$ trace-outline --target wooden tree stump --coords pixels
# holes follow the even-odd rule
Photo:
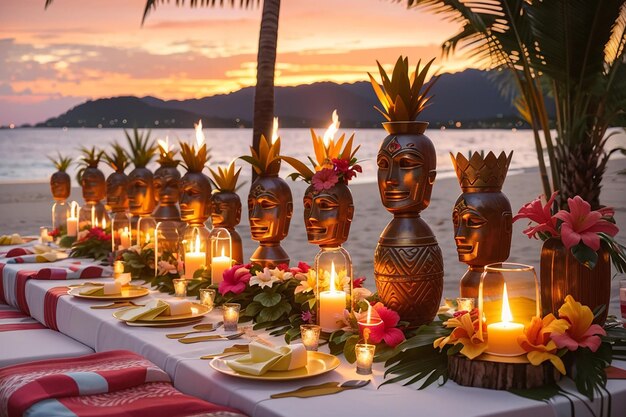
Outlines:
[[[511,357],[501,357],[485,354],[471,361],[462,355],[454,355],[448,358],[448,372],[450,379],[461,385],[475,387],[500,390],[533,388],[556,382],[561,376],[550,362],[545,362],[539,366],[535,366],[529,363],[525,356]]]

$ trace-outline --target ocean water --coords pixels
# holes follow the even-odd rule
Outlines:
[[[95,146],[106,149],[113,142],[117,141],[126,144],[123,129],[49,128],[0,130],[0,183],[33,182],[47,182],[54,168],[46,156],[55,156],[57,152],[75,157],[79,157],[79,148]],[[511,174],[538,165],[532,134],[529,130],[449,130],[427,130],[426,134],[432,140],[437,151],[438,169],[438,178],[455,176],[448,152],[464,152],[482,150],[495,152],[514,151],[510,169]],[[210,166],[225,165],[238,156],[248,154],[252,136],[252,129],[203,129],[211,154]],[[355,144],[362,145],[357,155],[364,172],[355,179],[355,183],[376,182],[376,156],[380,143],[387,133],[381,129],[340,130],[339,134],[355,134]],[[282,141],[281,154],[295,157],[306,162],[307,155],[313,155],[309,129],[281,129],[279,133]],[[193,129],[158,129],[152,131],[152,138],[163,139],[167,136],[172,144],[182,140],[192,144],[196,137]],[[612,129],[616,133],[608,140],[607,149],[617,146],[626,147],[626,134],[623,129]],[[249,180],[250,171],[244,162],[240,160],[239,165],[244,166],[240,179]],[[284,163],[280,175],[285,176],[294,171],[290,166]],[[103,163],[101,168],[107,176],[112,170]],[[75,172],[75,165],[69,170],[73,178]],[[323,135],[323,129],[317,129],[318,135]],[[158,164],[152,163],[151,168],[156,168]]]

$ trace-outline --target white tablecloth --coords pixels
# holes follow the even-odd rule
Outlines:
[[[569,402],[561,397],[557,406],[525,399],[507,392],[461,387],[450,381],[440,388],[435,384],[424,390],[392,384],[377,388],[382,381],[383,364],[375,364],[373,383],[363,388],[334,395],[305,399],[269,399],[271,394],[294,389],[305,385],[364,378],[356,374],[355,366],[343,361],[338,369],[327,374],[306,380],[278,382],[250,381],[219,374],[209,367],[209,362],[198,359],[201,355],[220,352],[226,347],[242,341],[210,342],[187,345],[166,338],[164,334],[184,331],[190,327],[164,328],[130,327],[112,317],[112,310],[96,310],[89,308],[97,302],[65,296],[58,301],[57,320],[60,331],[98,351],[117,349],[128,349],[143,355],[167,372],[181,391],[220,404],[235,407],[252,416],[275,417],[334,415],[350,415],[437,416],[495,416],[520,417],[524,416],[545,417],[568,415]],[[43,323],[43,299],[48,288],[74,283],[78,281],[45,281],[29,280],[26,285],[26,297],[32,316]],[[612,397],[612,416],[623,416],[626,409],[626,380],[612,380],[607,384]],[[576,400],[576,417],[588,416],[589,412],[580,400]],[[214,322],[221,318],[217,310],[204,317],[203,322]],[[150,295],[136,300],[143,303],[150,298],[169,296],[152,291]],[[595,400],[590,406],[599,417],[601,402]],[[281,338],[272,338],[263,333],[262,337],[277,344],[285,343]],[[617,366],[626,368],[626,362],[617,362]]]

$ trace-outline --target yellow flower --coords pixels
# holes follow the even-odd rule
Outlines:
[[[538,317],[534,317],[522,336],[518,337],[518,344],[527,352],[527,359],[536,367],[548,359],[560,373],[565,374],[565,368],[563,362],[555,353],[557,350],[557,345],[551,338],[551,333],[564,333],[569,327],[568,322],[564,320],[555,318],[553,314],[549,314],[542,319]]]
[[[472,321],[471,314],[467,313],[456,317],[452,318],[443,324],[448,328],[455,328],[449,336],[439,338],[434,341],[433,346],[441,350],[445,345],[461,343],[464,347],[459,352],[470,359],[474,359],[483,353],[488,348],[487,344],[484,340],[483,335],[478,330],[478,319]]]
[[[559,318],[568,322],[569,327],[562,331],[555,331],[552,337],[558,348],[565,347],[571,351],[575,351],[580,347],[587,347],[593,352],[597,351],[602,342],[598,335],[607,335],[603,328],[596,324],[592,324],[594,317],[590,308],[574,300],[571,295],[567,295],[564,303],[559,310]]]

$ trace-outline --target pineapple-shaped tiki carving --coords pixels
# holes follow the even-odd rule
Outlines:
[[[293,211],[293,203],[291,191],[287,183],[278,176],[280,168],[280,139],[277,134],[277,119],[274,119],[274,129],[271,139],[261,135],[258,151],[251,147],[251,155],[241,156],[243,160],[250,163],[259,177],[252,183],[248,198],[248,210],[250,227],[252,239],[259,242],[259,246],[250,258],[251,262],[270,267],[289,262],[289,256],[279,243],[287,236]]]
[[[433,143],[423,134],[429,123],[414,121],[430,100],[428,93],[435,80],[425,87],[424,82],[432,60],[421,69],[419,62],[412,78],[409,74],[408,58],[400,57],[396,63],[391,80],[379,63],[382,89],[370,74],[371,84],[385,110],[376,109],[389,121],[382,124],[389,134],[383,141],[377,156],[379,190],[383,204],[394,217],[382,233],[375,251],[374,264],[376,284],[380,296],[384,303],[398,312],[402,318],[415,327],[429,322],[435,317],[443,291],[443,264],[442,255],[433,232],[420,216],[420,212],[428,207],[436,173],[436,155]]]
[[[506,155],[503,151],[498,157],[492,151],[485,155],[479,152],[472,152],[467,159],[461,152],[455,156],[450,154],[462,191],[456,202],[453,212],[454,235],[459,261],[466,263],[469,267],[460,282],[460,296],[477,298],[482,272],[486,264],[506,261],[509,255],[512,235],[512,215],[510,202],[501,191],[513,153]],[[502,285],[496,280],[491,280],[494,288],[484,288],[482,292],[485,296],[492,292],[496,294],[502,294]]]
[[[227,229],[230,233],[232,248],[231,256],[235,264],[243,264],[243,253],[242,240],[235,228],[241,220],[242,204],[238,194],[236,194],[237,184],[241,168],[236,169],[234,161],[232,161],[227,168],[217,167],[217,171],[210,169],[216,189],[212,195],[211,215],[213,227],[218,227]]]
[[[79,164],[81,168],[78,173],[78,179],[82,189],[83,198],[85,202],[79,213],[79,226],[81,229],[86,226],[92,227],[96,226],[103,227],[110,220],[102,201],[106,196],[106,183],[104,174],[97,168],[103,156],[104,151],[93,148],[81,148],[82,155]]]
[[[157,206],[153,214],[156,221],[164,221],[168,220],[175,221],[180,221],[180,213],[178,208],[178,204],[180,196],[180,185],[181,175],[177,168],[180,161],[176,159],[177,150],[170,146],[167,137],[165,141],[158,140],[159,157],[158,162],[160,166],[154,173],[153,184]]]
[[[50,184],[51,192],[55,201],[52,210],[52,225],[54,229],[59,229],[62,234],[66,234],[66,224],[68,215],[69,207],[66,201],[71,192],[71,179],[67,171],[72,161],[70,157],[65,157],[58,153],[56,158],[49,157],[57,170],[50,178]]]
[[[128,182],[128,177],[124,172],[129,163],[128,156],[122,146],[118,143],[112,144],[112,152],[104,154],[106,163],[115,171],[107,177],[106,184],[107,205],[109,210],[113,213],[123,213],[127,211],[129,206],[127,190]]]

